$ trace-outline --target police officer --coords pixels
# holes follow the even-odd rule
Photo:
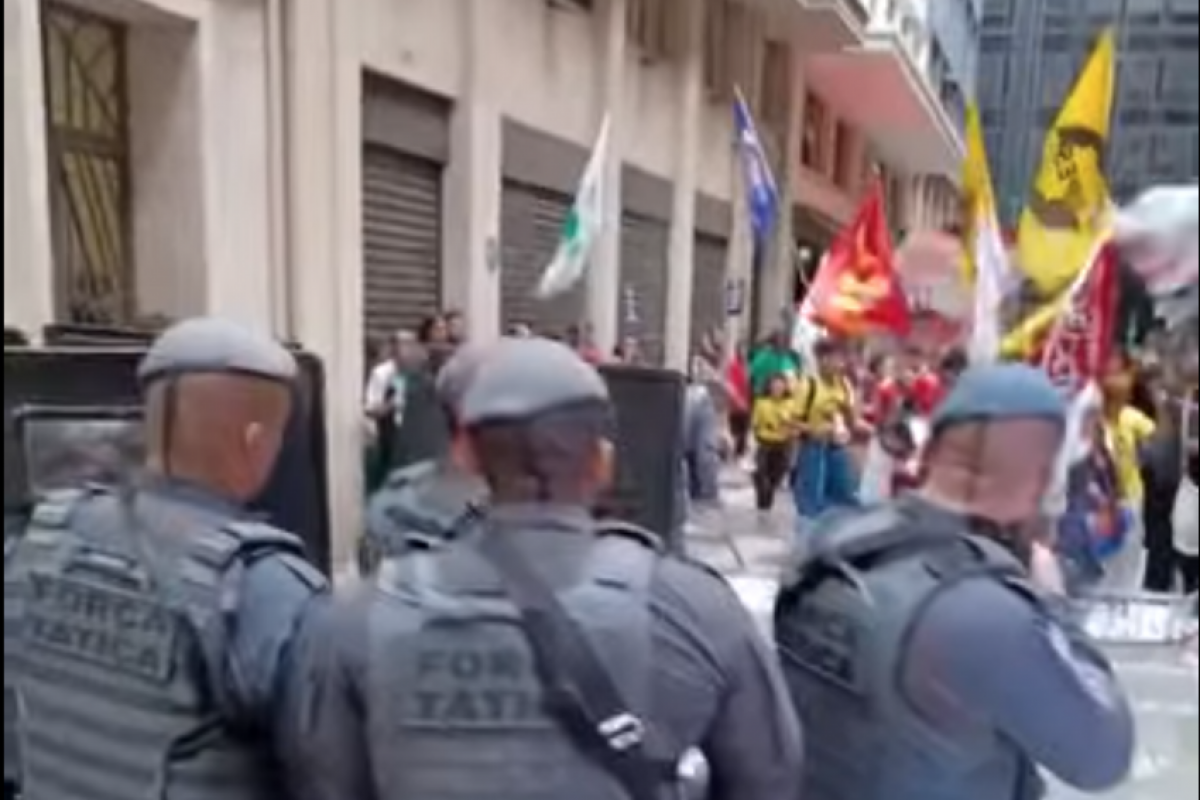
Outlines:
[[[1038,766],[1083,791],[1102,791],[1122,782],[1130,767],[1135,741],[1130,709],[1108,661],[1073,621],[1064,597],[1061,572],[1036,523],[1065,427],[1066,411],[1062,397],[1042,372],[1019,364],[968,369],[933,417],[922,488],[912,497],[826,523],[794,582],[780,594],[775,617],[777,644],[802,722],[820,733],[811,739],[802,797],[814,800],[1036,800],[1044,795]]]
[[[373,574],[382,558],[400,554],[411,548],[432,546],[465,531],[486,500],[486,485],[465,469],[462,431],[457,421],[462,398],[478,366],[486,354],[486,346],[466,344],[459,348],[439,373],[436,386],[439,406],[455,430],[449,452],[442,459],[420,462],[394,471],[369,501],[366,512],[364,533],[359,546],[359,568],[362,575]]]
[[[16,628],[6,612],[5,640],[17,635],[17,648],[5,649],[5,674],[13,674],[19,700],[24,794],[29,800],[165,798],[275,800],[285,797],[270,737],[288,682],[286,668],[295,631],[325,587],[323,577],[303,560],[299,539],[248,517],[242,505],[259,491],[273,468],[290,410],[296,364],[286,349],[231,322],[206,317],[179,323],[165,331],[146,354],[138,372],[145,392],[147,454],[144,478],[117,489],[97,486],[56,493],[39,504],[6,569],[6,605],[18,604]]]
[[[479,536],[464,537],[441,549],[414,553],[384,562],[376,586],[359,586],[330,612],[327,638],[335,652],[317,663],[311,728],[302,743],[306,800],[341,800],[370,797],[380,800],[645,800],[676,800],[674,777],[666,767],[657,773],[653,795],[629,795],[551,712],[563,694],[538,676],[552,674],[531,646],[531,632],[497,554],[506,553],[548,590],[628,707],[592,730],[629,732],[623,747],[654,737],[672,757],[655,763],[667,765],[693,747],[701,750],[712,771],[712,800],[774,800],[794,796],[800,773],[800,735],[777,667],[736,596],[720,578],[662,553],[653,537],[637,530],[603,530],[588,511],[608,481],[612,467],[611,406],[603,379],[570,349],[545,339],[506,340],[490,352],[468,387],[462,408],[470,459],[491,489],[491,503]]]

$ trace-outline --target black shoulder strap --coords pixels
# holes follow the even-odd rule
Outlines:
[[[819,378],[815,375],[807,375],[802,378],[805,385],[805,400],[802,413],[801,422],[805,424],[809,422],[815,405],[819,388],[818,384]]]
[[[521,554],[499,536],[484,537],[479,550],[500,575],[508,595],[521,613],[524,632],[532,651],[546,693],[548,709],[582,753],[611,774],[624,789],[630,800],[662,800],[666,788],[678,783],[678,759],[665,752],[655,752],[658,741],[640,717],[629,709],[610,673],[552,590],[528,565]]]

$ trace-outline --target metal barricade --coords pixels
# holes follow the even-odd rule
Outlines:
[[[4,367],[5,455],[5,510],[21,508],[30,501],[28,466],[14,427],[14,412],[22,406],[33,405],[71,409],[87,408],[137,408],[141,401],[135,370],[145,350],[145,342],[138,344],[5,349]],[[296,354],[302,373],[296,389],[296,412],[292,415],[276,467],[262,494],[250,505],[273,523],[304,538],[311,561],[326,571],[330,569],[331,538],[325,428],[324,373],[321,361],[311,354],[300,350]]]

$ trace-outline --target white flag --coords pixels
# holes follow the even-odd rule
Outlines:
[[[1009,270],[1008,255],[993,206],[981,204],[977,214],[972,254],[975,271],[974,298],[969,356],[972,363],[985,364],[995,362],[999,356],[1003,334],[1001,312]]]
[[[591,260],[596,243],[603,229],[607,188],[604,181],[608,155],[609,131],[609,117],[605,115],[595,144],[584,171],[573,203],[563,227],[554,257],[544,272],[536,292],[537,296],[544,299],[554,297],[568,291],[582,279]]]

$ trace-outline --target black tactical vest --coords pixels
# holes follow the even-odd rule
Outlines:
[[[6,668],[4,682],[4,776],[6,796],[19,784],[20,768],[20,753],[16,728],[17,706],[16,696],[9,680],[9,672]],[[18,623],[18,604],[15,597],[10,597],[9,583],[6,577],[5,586],[5,664],[9,663],[11,644],[15,643]],[[24,527],[24,520],[6,515],[5,522],[5,573],[7,577],[10,557],[15,550],[20,532],[16,526]]]
[[[944,520],[923,519],[915,505],[901,503],[838,518],[820,533],[812,556],[801,566],[796,582],[782,590],[775,612],[775,637],[784,672],[800,719],[808,731],[805,783],[800,794],[806,800],[1038,800],[1043,788],[1032,764],[1007,741],[989,729],[950,737],[928,723],[903,693],[908,637],[935,596],[964,579],[992,579],[1013,585],[1013,591],[1033,592],[1023,585],[1025,571],[1012,555],[989,540],[946,529]]]
[[[507,598],[490,564],[467,542],[447,550],[423,552],[385,562],[378,579],[380,589],[367,621],[371,665],[365,707],[371,709],[368,738],[380,800],[628,800],[613,778],[581,752],[544,707],[544,691],[514,603]],[[651,615],[648,594],[659,553],[621,531],[621,535],[599,536],[581,558],[580,579],[561,588],[559,598],[616,679],[632,712],[648,720],[650,679],[653,671]]]
[[[24,797],[40,800],[280,800],[281,790],[263,740],[239,723],[222,675],[210,675],[210,664],[224,664],[225,626],[236,607],[237,576],[250,560],[275,552],[300,553],[300,541],[269,526],[246,522],[214,522],[215,517],[147,492],[125,497],[100,489],[84,492],[63,492],[39,506],[6,571],[6,678],[11,671],[19,700]],[[9,630],[12,600],[20,627]]]

